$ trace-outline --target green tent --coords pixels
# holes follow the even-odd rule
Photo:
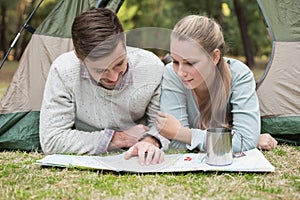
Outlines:
[[[44,21],[37,28],[23,53],[19,66],[7,91],[0,103],[0,149],[7,149],[36,150],[41,150],[39,139],[39,113],[42,100],[45,81],[51,64],[58,55],[73,49],[73,45],[71,39],[71,26],[74,19],[78,14],[92,7],[103,7],[100,5],[105,5],[109,8],[116,11],[118,10],[123,1],[118,1],[80,0],[60,0]]]
[[[300,144],[300,83],[299,79],[300,75],[300,0],[257,0],[269,28],[269,30],[273,40],[272,50],[272,54],[265,72],[263,76],[257,85],[257,93],[259,98],[261,113],[262,133],[271,133],[278,141],[290,143],[298,145]]]
[[[73,49],[71,38],[71,25],[75,16],[93,6],[98,7],[100,0],[60,0],[52,11],[44,21],[37,29],[33,35],[21,58],[19,66],[7,91],[0,103],[0,149],[41,150],[39,142],[39,112],[43,95],[43,89],[50,65],[57,56]],[[300,89],[300,83],[297,79],[300,75],[300,20],[299,16],[300,8],[300,4],[299,0],[257,0],[262,12],[269,27],[273,40],[273,51],[266,72],[258,84],[257,91],[260,102],[262,122],[262,133],[269,132],[280,141],[288,142],[299,145],[300,143],[300,103],[299,99]],[[102,2],[108,2],[107,7],[117,11],[122,1],[114,0],[108,1],[106,0]],[[127,37],[129,42],[131,37]]]

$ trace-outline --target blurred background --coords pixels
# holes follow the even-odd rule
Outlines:
[[[246,63],[254,72],[256,79],[258,79],[266,66],[272,49],[265,23],[256,0],[187,0],[183,1],[165,0],[125,0],[118,13],[120,19],[126,31],[143,27],[158,27],[172,29],[176,22],[185,16],[191,14],[195,14],[204,15],[213,18],[221,24],[226,41],[229,48],[228,56],[235,57]],[[2,59],[15,37],[34,8],[39,2],[39,0],[0,0],[0,59]],[[24,30],[11,52],[7,61],[0,72],[0,84],[6,84],[10,79],[27,44],[31,37],[31,33]],[[52,9],[58,0],[44,0],[29,22],[32,27],[37,28]],[[162,58],[166,52],[158,50],[152,50]]]

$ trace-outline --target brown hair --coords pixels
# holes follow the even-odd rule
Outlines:
[[[196,42],[199,44],[199,48],[203,48],[210,56],[215,49],[220,49],[220,59],[215,68],[216,72],[216,76],[214,78],[214,84],[208,88],[209,92],[209,97],[206,97],[207,101],[204,105],[201,110],[201,115],[199,124],[200,128],[205,129],[212,127],[218,127],[227,126],[226,118],[226,114],[227,102],[230,90],[231,78],[231,72],[229,66],[225,61],[223,57],[227,49],[222,32],[220,25],[213,20],[208,18],[204,16],[190,15],[180,20],[175,26],[172,32],[172,36],[180,40],[191,40]],[[198,102],[199,100],[197,95],[196,95]],[[193,91],[197,94],[195,90]]]
[[[74,47],[77,54],[80,59],[83,60],[87,57],[93,60],[97,59],[110,54],[121,41],[125,46],[125,39],[124,30],[118,18],[114,12],[108,9],[104,8],[92,8],[78,15],[74,21],[72,25],[72,38]]]

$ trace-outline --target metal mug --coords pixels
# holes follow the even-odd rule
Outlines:
[[[228,165],[232,164],[233,160],[232,143],[232,138],[235,133],[236,135],[236,132],[231,131],[231,129],[223,128],[211,128],[207,130],[206,141],[206,163],[210,165],[221,166]],[[243,138],[241,137],[241,152],[242,154],[243,146]]]

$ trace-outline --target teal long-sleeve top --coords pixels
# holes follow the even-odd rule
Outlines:
[[[240,134],[234,134],[232,142],[233,146],[233,151],[237,152],[241,151],[241,135],[243,140],[243,150],[249,150],[257,147],[260,133],[260,119],[259,104],[255,88],[255,82],[252,71],[243,63],[235,59],[226,58],[226,61],[229,61],[232,76],[231,83],[231,88],[228,102],[227,104],[228,112],[231,112],[233,118],[232,130]],[[162,84],[161,107],[161,111],[172,115],[178,119],[184,127],[189,127],[192,131],[191,144],[184,144],[178,141],[171,141],[170,148],[186,148],[190,150],[197,148],[201,151],[206,151],[206,130],[202,130],[198,128],[201,113],[198,108],[194,98],[192,90],[185,88],[183,84],[174,71],[171,63],[165,67]]]

